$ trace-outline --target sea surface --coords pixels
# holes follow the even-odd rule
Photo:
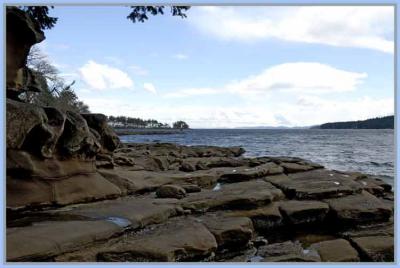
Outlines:
[[[369,130],[349,129],[255,129],[194,129],[185,131],[179,134],[161,135],[129,135],[120,137],[123,142],[136,142],[140,143],[157,142],[169,142],[187,145],[243,146],[246,151],[245,156],[296,156],[316,162],[325,166],[326,168],[345,171],[356,171],[380,176],[386,181],[393,184],[394,176],[395,149],[394,138],[394,130],[378,129]]]

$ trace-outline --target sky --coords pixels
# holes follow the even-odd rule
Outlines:
[[[198,6],[190,8],[185,19],[171,16],[168,9],[165,15],[152,17],[144,23],[133,23],[126,18],[130,11],[130,7],[120,6],[55,6],[50,15],[60,18],[54,28],[45,31],[46,40],[38,45],[56,67],[67,82],[76,81],[74,88],[79,98],[89,105],[91,112],[154,119],[166,123],[184,119],[192,128],[223,128],[269,126],[309,126],[328,122],[358,120],[394,114],[394,8],[390,6],[289,6],[238,7]]]

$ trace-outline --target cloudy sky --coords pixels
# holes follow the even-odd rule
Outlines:
[[[248,126],[304,126],[333,121],[357,120],[394,113],[394,7],[201,7],[193,7],[187,12],[188,18],[184,19],[168,15],[153,17],[145,23],[133,23],[125,18],[131,10],[127,7],[65,7],[57,6],[50,13],[60,19],[53,29],[45,31],[47,38],[40,46],[58,68],[67,81],[76,80],[75,89],[79,97],[89,105],[92,112],[154,119],[168,123],[178,120],[185,120],[193,128],[243,127]]]

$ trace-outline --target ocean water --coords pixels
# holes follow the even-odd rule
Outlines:
[[[156,142],[169,142],[187,145],[243,146],[246,151],[245,156],[296,156],[319,163],[330,169],[346,171],[357,171],[369,174],[378,175],[393,185],[395,156],[394,135],[394,130],[375,130],[337,129],[333,130],[311,129],[195,129],[185,131],[179,134],[163,135],[129,135],[120,137],[123,142],[137,142],[141,143]]]

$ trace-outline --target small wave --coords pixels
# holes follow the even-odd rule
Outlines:
[[[375,166],[379,166],[379,167],[381,166],[394,167],[394,164],[391,162],[377,163],[379,162],[370,161],[369,163]]]

